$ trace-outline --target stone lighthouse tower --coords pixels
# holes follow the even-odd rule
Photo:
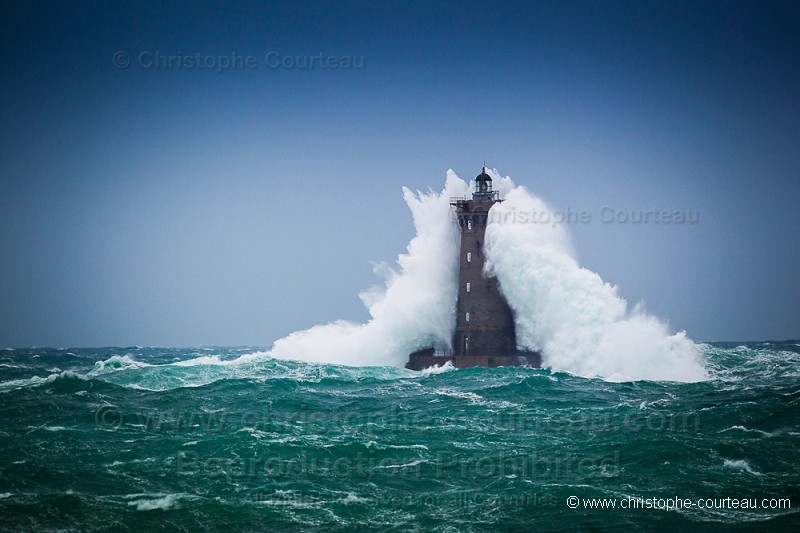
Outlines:
[[[455,210],[460,232],[459,284],[457,306],[456,326],[452,341],[452,352],[447,352],[430,348],[411,353],[407,368],[417,370],[450,361],[457,367],[488,366],[514,366],[526,364],[539,367],[540,357],[538,353],[523,353],[516,350],[515,326],[512,312],[498,288],[498,283],[495,277],[486,276],[484,272],[485,257],[483,252],[484,238],[490,208],[500,200],[498,191],[493,190],[491,177],[484,170],[476,177],[472,198],[451,198],[451,205]]]

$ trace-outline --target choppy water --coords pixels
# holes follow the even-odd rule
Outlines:
[[[704,345],[703,350],[712,380],[698,383],[648,382],[616,383],[527,368],[469,369],[417,373],[391,367],[349,367],[278,360],[251,348],[171,349],[167,348],[33,349],[0,351],[0,527],[4,530],[298,530],[349,531],[369,528],[410,531],[563,530],[606,528],[670,529],[680,527],[728,529],[741,524],[754,528],[795,529],[800,525],[800,465],[800,342]],[[585,509],[584,498],[652,498],[789,500],[792,508],[758,509]],[[569,496],[579,497],[577,509],[567,506]]]

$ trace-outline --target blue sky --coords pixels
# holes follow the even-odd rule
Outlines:
[[[393,261],[414,233],[411,218],[402,200],[401,187],[441,190],[448,167],[467,180],[478,173],[483,161],[543,197],[558,211],[590,212],[591,222],[569,225],[581,263],[620,287],[620,294],[700,341],[800,338],[800,248],[796,234],[800,226],[800,7],[794,2],[439,2],[347,2],[238,3],[223,7],[192,2],[111,3],[22,2],[5,8],[0,158],[0,346],[195,345],[267,345],[292,331],[339,318],[360,321],[369,318],[356,294],[377,282],[370,261]],[[602,209],[623,213],[665,209],[698,214],[698,224],[603,223]],[[289,62],[312,56],[356,59],[360,68],[270,68],[266,55]],[[215,67],[232,58],[254,58],[254,68],[197,68],[178,59],[191,55]],[[157,54],[179,64],[151,66]]]

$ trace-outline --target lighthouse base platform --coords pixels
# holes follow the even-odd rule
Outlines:
[[[455,368],[484,367],[519,366],[526,366],[537,368],[541,367],[541,355],[537,352],[518,352],[506,355],[460,355],[438,351],[433,348],[427,348],[411,353],[405,368],[418,371],[433,366],[440,366],[450,362]]]

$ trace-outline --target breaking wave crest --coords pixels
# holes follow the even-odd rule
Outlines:
[[[509,178],[500,179],[496,172],[493,178],[499,181],[505,201],[492,207],[485,237],[488,272],[497,276],[501,290],[514,311],[518,346],[542,352],[545,366],[587,377],[600,377],[611,380],[642,380],[700,381],[707,378],[700,356],[700,349],[682,331],[671,336],[665,323],[645,313],[641,305],[628,310],[627,302],[618,295],[617,287],[604,282],[598,274],[580,266],[573,256],[571,243],[562,225],[532,223],[517,215],[521,213],[552,213],[546,204],[523,187],[515,186]]]
[[[274,357],[350,365],[404,365],[410,352],[429,344],[449,345],[455,324],[455,307],[457,292],[457,268],[458,244],[449,204],[450,197],[467,195],[467,184],[449,170],[444,190],[440,193],[403,190],[404,198],[412,214],[416,232],[407,249],[407,253],[399,255],[396,269],[387,267],[376,269],[385,272],[384,286],[372,289],[360,295],[372,318],[363,324],[338,321],[297,332],[275,342],[271,352]]]

